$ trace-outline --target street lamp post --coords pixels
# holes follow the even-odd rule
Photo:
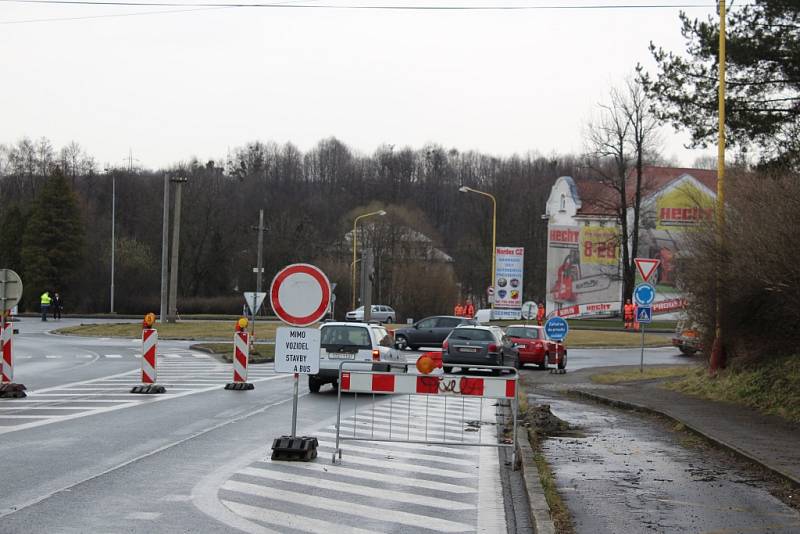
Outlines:
[[[116,194],[115,181],[116,173],[113,169],[111,172],[112,178],[112,213],[111,236],[111,265],[110,288],[110,312],[111,314],[115,313],[114,307],[115,287],[114,289],[115,267],[115,204]]]
[[[489,198],[492,202],[493,215],[492,216],[492,265],[490,287],[495,286],[496,274],[496,199],[492,194],[474,189],[466,186],[459,187],[459,192],[466,193],[475,193]],[[494,299],[492,299],[491,306],[491,318],[494,319]]]
[[[376,215],[379,216],[386,216],[386,210],[378,210],[357,216],[354,220],[352,237],[353,245],[353,258],[351,278],[352,292],[352,305],[351,309],[356,310],[356,278],[357,248],[357,224],[359,220],[367,217]]]

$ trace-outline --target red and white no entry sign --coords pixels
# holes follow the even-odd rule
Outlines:
[[[307,264],[293,264],[284,268],[276,274],[271,284],[269,294],[272,307],[279,319],[290,325],[300,327],[308,326],[323,319],[329,308],[331,296],[330,284],[325,274],[317,267]]]

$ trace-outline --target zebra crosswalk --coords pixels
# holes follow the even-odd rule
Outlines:
[[[281,532],[327,534],[331,532],[354,533],[441,533],[506,532],[498,468],[497,448],[467,446],[451,443],[432,445],[403,442],[348,441],[342,443],[343,457],[334,464],[330,463],[335,450],[336,428],[332,426],[313,433],[319,439],[318,458],[311,462],[280,462],[267,459],[249,464],[236,472],[222,484],[217,493],[218,501],[231,512],[251,523],[251,532]],[[425,408],[437,414],[424,424],[437,437],[446,429],[459,437],[454,421],[480,430],[465,437],[464,444],[497,443],[494,411],[480,406],[480,400],[472,399],[445,406],[441,399],[434,398],[424,405],[416,402],[406,411],[406,421],[420,422],[425,416]],[[342,433],[358,428],[357,436],[365,432],[366,423],[376,439],[387,439],[390,426],[397,428],[399,417],[386,401],[379,401],[374,412],[341,418]]]
[[[57,359],[61,360],[78,359],[89,359],[97,357],[99,359],[120,359],[141,358],[141,352],[130,352],[122,354],[118,353],[100,354],[88,354],[84,353],[64,354],[48,354],[44,355],[45,359],[50,360]],[[190,359],[212,359],[211,355],[199,352],[187,352],[183,353],[169,352],[159,354],[160,357],[172,359],[179,359],[183,358]],[[28,360],[40,358],[30,354],[14,355],[16,360]]]
[[[192,394],[219,389],[232,379],[231,365],[209,358],[195,358],[193,353],[185,353],[179,358],[159,358],[157,378],[157,383],[166,387],[166,393],[157,395],[143,395],[130,393],[131,387],[140,383],[140,370],[136,369],[105,377],[29,391],[27,397],[22,399],[3,399],[0,403],[0,434],[11,432],[77,418],[141,405],[145,403],[159,402]],[[270,364],[249,366],[248,380],[253,383],[292,377],[274,373],[274,366]]]

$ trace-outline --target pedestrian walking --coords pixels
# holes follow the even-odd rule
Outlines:
[[[53,320],[61,320],[61,315],[63,308],[63,302],[58,292],[55,292],[51,305],[53,310]]]
[[[42,321],[47,321],[47,316],[51,302],[51,298],[49,292],[50,291],[45,291],[40,297],[40,306]]]

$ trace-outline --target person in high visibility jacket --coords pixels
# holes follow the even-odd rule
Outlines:
[[[635,305],[631,303],[631,299],[627,299],[623,309],[624,317],[624,326],[626,330],[634,328],[635,312]]]
[[[51,302],[51,298],[48,291],[45,291],[40,297],[40,306],[42,318],[42,321],[47,321],[47,316],[48,312]]]
[[[455,306],[455,315],[459,317],[461,317],[463,314],[463,308],[461,304],[460,303]]]
[[[475,310],[473,305],[471,301],[467,301],[464,311],[464,316],[469,318],[473,318],[475,314]]]
[[[537,325],[539,326],[543,326],[545,318],[545,308],[543,304],[544,303],[539,303],[538,306],[536,317]]]

